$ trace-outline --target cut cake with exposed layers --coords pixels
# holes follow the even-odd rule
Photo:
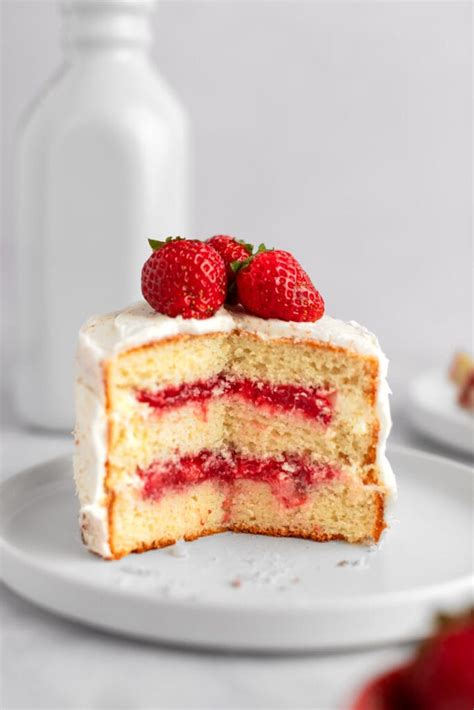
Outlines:
[[[374,335],[355,323],[346,323],[325,316],[313,324],[259,319],[238,309],[222,310],[205,320],[171,318],[157,313],[143,302],[122,311],[92,318],[80,330],[76,378],[75,480],[81,506],[80,516],[83,539],[89,549],[106,558],[119,558],[133,551],[142,551],[227,530],[325,540],[376,543],[386,525],[387,507],[396,492],[394,477],[384,451],[390,427],[386,360]]]

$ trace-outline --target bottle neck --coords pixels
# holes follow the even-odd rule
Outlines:
[[[154,0],[62,0],[63,22],[63,38],[66,54],[72,59],[77,57],[90,56],[106,53],[110,56],[118,56],[123,57],[141,55],[147,52],[151,44],[153,35],[152,24],[152,17],[155,4]]]

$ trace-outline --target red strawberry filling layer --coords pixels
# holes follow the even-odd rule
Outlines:
[[[330,482],[340,477],[341,471],[325,463],[316,464],[301,456],[287,454],[278,459],[274,458],[255,459],[230,451],[224,455],[205,450],[196,455],[183,456],[176,461],[155,462],[145,470],[139,468],[137,472],[143,483],[142,494],[144,498],[158,500],[169,491],[180,492],[193,485],[209,481],[228,486],[242,479],[266,483],[271,487],[272,492],[284,506],[290,508],[302,505],[307,499],[309,492],[314,486]]]
[[[336,395],[335,391],[325,387],[305,387],[298,385],[277,385],[262,381],[256,381],[248,379],[237,379],[221,375],[207,380],[168,387],[162,390],[152,392],[145,390],[138,391],[136,396],[139,402],[144,403],[157,410],[162,410],[182,406],[191,402],[203,403],[212,398],[227,396],[235,396],[251,402],[255,405],[290,412],[295,412],[326,425],[330,423],[334,407]]]

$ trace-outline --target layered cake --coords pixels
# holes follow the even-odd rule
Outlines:
[[[376,543],[386,525],[386,509],[395,492],[394,478],[384,452],[390,421],[386,376],[387,362],[375,337],[356,323],[346,323],[322,314],[323,299],[308,298],[305,290],[315,289],[292,279],[279,300],[282,273],[275,251],[232,261],[234,278],[224,258],[215,271],[215,258],[199,246],[186,267],[164,245],[159,256],[176,276],[178,263],[186,281],[165,289],[166,269],[158,270],[157,282],[144,267],[142,286],[146,301],[118,312],[91,318],[80,331],[77,363],[75,480],[79,497],[82,536],[90,550],[108,559],[225,531],[301,537],[318,541],[345,540],[351,543]],[[205,291],[190,289],[186,274],[198,268]],[[262,307],[254,298],[257,278],[261,280]],[[275,281],[275,295],[264,284],[270,270]],[[170,314],[179,296],[182,315]],[[192,240],[174,249],[190,251]]]

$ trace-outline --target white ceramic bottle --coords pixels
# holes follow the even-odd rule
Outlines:
[[[73,365],[78,327],[91,314],[116,310],[140,297],[140,270],[149,253],[147,237],[187,234],[187,174],[188,147],[186,115],[177,99],[156,70],[149,55],[153,0],[63,0],[65,45],[65,63],[25,115],[20,128],[16,165],[16,207],[19,260],[19,347],[18,378],[15,388],[18,410],[24,422],[46,428],[69,429],[73,426]]]

